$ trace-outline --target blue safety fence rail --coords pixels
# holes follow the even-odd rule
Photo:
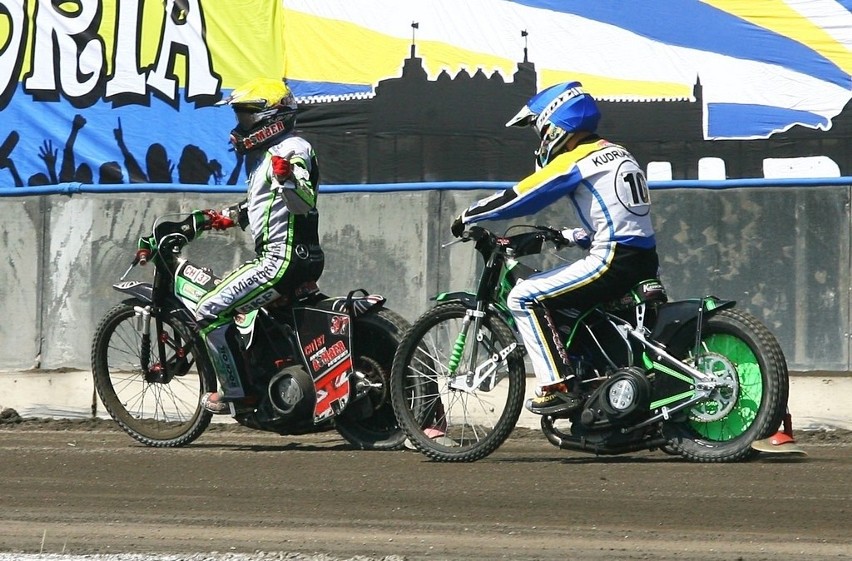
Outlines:
[[[202,185],[169,183],[103,184],[87,184],[70,182],[44,186],[10,187],[0,187],[0,197],[32,196],[43,195],[65,195],[69,196],[86,193],[231,193],[246,193],[246,185]],[[649,188],[653,190],[684,189],[705,189],[718,190],[738,188],[791,187],[819,187],[848,186],[852,185],[852,177],[772,179],[758,178],[721,180],[689,180],[649,181]],[[446,182],[412,182],[390,183],[321,185],[320,193],[370,193],[411,192],[435,190],[492,190],[503,189],[513,186],[514,182],[482,181],[450,181]]]

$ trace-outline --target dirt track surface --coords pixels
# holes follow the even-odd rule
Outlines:
[[[323,553],[323,559],[465,560],[666,559],[716,560],[801,559],[835,560],[852,558],[852,433],[796,433],[807,459],[766,458],[741,465],[693,465],[660,452],[601,458],[555,449],[536,431],[519,431],[491,457],[473,464],[435,464],[414,451],[368,452],[351,450],[333,431],[311,436],[286,437],[250,431],[231,425],[214,425],[192,445],[178,449],[143,448],[108,421],[32,421],[0,424],[0,552],[34,552],[76,554],[233,552],[266,557],[256,552]]]

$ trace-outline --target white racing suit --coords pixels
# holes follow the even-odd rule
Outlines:
[[[245,397],[245,391],[239,374],[241,358],[235,340],[235,327],[232,321],[236,314],[252,311],[276,299],[304,282],[319,279],[323,268],[324,256],[319,243],[316,203],[319,178],[317,159],[311,146],[306,140],[291,133],[265,150],[257,166],[249,175],[247,199],[239,205],[246,210],[257,257],[226,275],[218,285],[199,300],[195,314],[201,326],[200,332],[221,387],[220,398],[231,400]],[[282,185],[273,177],[271,156],[285,157],[291,162],[293,173]]]
[[[464,223],[531,215],[558,199],[567,198],[573,206],[583,227],[590,234],[591,246],[588,255],[573,263],[534,275],[518,283],[508,294],[507,304],[516,321],[538,381],[539,389],[572,378],[569,359],[546,309],[569,307],[584,311],[602,302],[622,296],[641,281],[657,277],[658,259],[650,212],[650,199],[644,174],[632,155],[626,149],[593,135],[570,151],[558,155],[546,165],[511,188],[475,203],[461,215]]]

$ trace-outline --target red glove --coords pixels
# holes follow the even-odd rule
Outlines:
[[[211,209],[202,211],[207,219],[205,226],[205,229],[224,230],[235,226],[235,222],[230,218],[221,213]]]
[[[285,182],[292,174],[292,166],[289,160],[279,156],[273,155],[271,159],[273,174],[279,182]]]

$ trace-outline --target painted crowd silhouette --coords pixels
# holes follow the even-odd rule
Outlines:
[[[244,162],[244,156],[235,153],[236,162],[229,176],[225,177],[221,163],[215,159],[209,160],[205,152],[198,146],[191,144],[184,146],[176,166],[168,156],[166,148],[158,143],[151,144],[146,153],[144,170],[125,143],[120,117],[113,132],[116,142],[124,160],[124,165],[116,161],[105,162],[97,168],[98,184],[153,183],[214,184],[218,185],[224,182],[229,185],[236,185]],[[8,169],[16,187],[49,185],[74,182],[89,184],[95,183],[95,172],[87,162],[76,163],[74,145],[80,132],[88,121],[78,113],[72,121],[70,132],[62,150],[62,160],[57,174],[57,165],[59,153],[52,140],[46,139],[39,148],[39,158],[44,162],[45,170],[30,175],[25,183],[15,164],[14,153],[20,139],[19,131],[11,131],[0,147],[0,170]]]

